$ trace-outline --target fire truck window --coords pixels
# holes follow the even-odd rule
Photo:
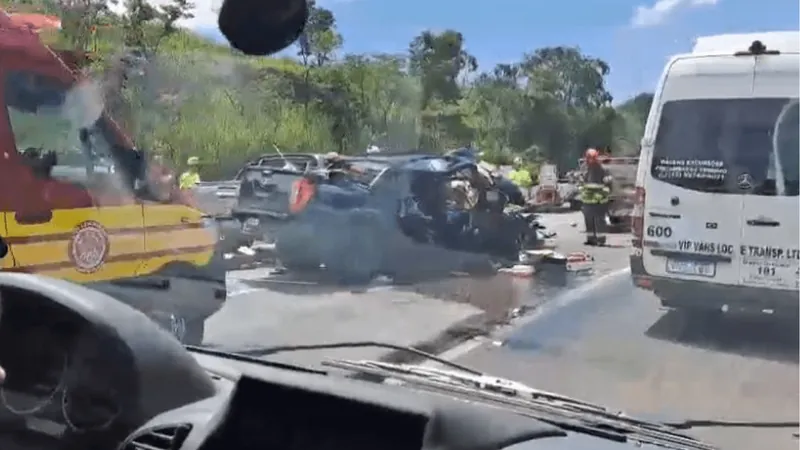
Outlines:
[[[9,120],[18,152],[27,158],[39,175],[85,185],[97,174],[111,174],[115,171],[111,154],[111,145],[100,120],[102,109],[101,97],[82,86],[71,89],[58,81],[36,74],[21,72],[11,72],[6,74],[4,82],[4,93]]]

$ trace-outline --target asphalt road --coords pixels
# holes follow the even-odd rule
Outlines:
[[[353,291],[328,285],[313,277],[293,274],[272,276],[270,268],[231,271],[228,275],[228,300],[222,310],[206,323],[206,345],[238,349],[290,344],[305,344],[372,339],[405,345],[411,345],[433,338],[455,324],[477,315],[486,315],[496,322],[504,322],[509,311],[523,303],[544,302],[557,293],[619,267],[625,253],[616,247],[592,250],[597,260],[594,272],[578,277],[564,277],[563,269],[544,270],[532,280],[521,280],[502,275],[479,279],[453,279],[425,281],[406,286],[387,286],[378,282],[365,290]],[[571,225],[581,218],[578,213],[542,215],[545,224],[559,233],[556,239],[559,251],[569,252],[582,248],[583,237],[578,228]],[[323,356],[376,357],[387,352],[361,350],[346,352],[309,352],[281,355],[303,363],[316,362]]]
[[[223,309],[206,321],[205,345],[240,351],[256,352],[261,348],[273,346],[318,344],[359,341],[379,341],[399,345],[412,346],[435,339],[450,328],[462,323],[466,326],[474,320],[484,317],[485,312],[468,301],[454,301],[434,291],[436,286],[447,292],[458,292],[457,288],[437,285],[394,288],[377,283],[367,289],[353,291],[348,289],[316,284],[312,281],[289,277],[270,276],[267,269],[231,272],[228,279],[229,297]],[[321,350],[281,353],[271,358],[315,367],[326,358],[364,358],[373,359],[385,357],[390,351],[376,348],[359,348],[350,350]]]
[[[585,237],[583,230],[583,220],[580,212],[565,212],[541,214],[539,219],[548,229],[558,233],[554,239],[556,246],[555,251],[564,254],[575,252],[584,252],[589,254],[594,260],[590,271],[578,273],[569,273],[558,267],[552,267],[546,264],[538,264],[538,271],[532,279],[525,282],[524,295],[519,299],[520,303],[533,307],[546,303],[564,292],[574,289],[591,282],[607,274],[627,267],[629,263],[628,258],[631,239],[630,234],[625,233],[611,234],[607,235],[607,245],[602,247],[589,247],[584,245]]]
[[[499,332],[494,343],[487,342],[455,359],[460,362],[490,373],[520,381],[542,389],[582,398],[628,412],[664,420],[703,419],[798,421],[798,322],[777,325],[764,320],[726,318],[711,322],[660,309],[653,295],[632,287],[629,273],[624,269],[567,292],[542,307],[537,313],[521,320],[518,326]],[[791,436],[797,429],[760,430],[750,429],[701,429],[690,432],[724,449],[741,450],[766,449],[797,449],[798,441]]]
[[[561,271],[542,268],[530,281],[503,277],[479,280],[448,280],[395,288],[377,285],[361,293],[270,278],[265,269],[231,272],[229,280],[230,299],[224,309],[208,322],[209,344],[239,347],[359,340],[381,340],[410,346],[476,314],[491,314],[499,320],[518,304],[528,304],[534,313],[499,331],[478,347],[456,357],[458,361],[498,375],[634,413],[662,419],[798,420],[798,323],[779,326],[757,320],[733,320],[704,322],[661,310],[652,294],[634,289],[626,272],[629,235],[610,235],[608,247],[585,248],[580,213],[543,214],[544,223],[557,232],[557,252],[588,251],[595,259],[592,272],[570,276]],[[798,430],[704,429],[691,432],[727,450],[768,450],[796,449],[799,442],[790,435]],[[314,365],[326,357],[377,358],[387,353],[379,350],[361,349],[341,352],[323,351],[281,354],[278,359]],[[501,347],[491,341],[505,342]]]
[[[561,292],[572,288],[626,264],[626,249],[618,247],[591,249],[596,259],[594,271],[577,276],[565,276],[563,269],[543,270],[530,280],[521,280],[502,275],[478,279],[461,278],[427,281],[405,286],[388,286],[377,283],[365,290],[356,291],[319,284],[315,279],[299,276],[272,276],[269,269],[231,271],[228,276],[229,298],[221,311],[206,322],[206,345],[239,350],[280,345],[372,340],[412,346],[435,339],[449,332],[460,333],[489,332],[494,324],[506,322],[509,312],[522,304],[533,307],[546,302]],[[570,252],[582,249],[583,236],[578,227],[571,226],[581,218],[579,213],[542,215],[545,224],[559,233],[556,239],[559,251]],[[387,350],[361,349],[346,351],[309,351],[279,354],[276,358],[303,364],[318,364],[324,357],[378,358],[387,354]],[[611,237],[620,243],[630,240],[621,235]]]

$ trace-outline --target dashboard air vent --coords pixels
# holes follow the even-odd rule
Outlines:
[[[122,450],[179,450],[193,427],[189,424],[177,424],[173,425],[161,426],[149,429],[140,434],[130,441]]]

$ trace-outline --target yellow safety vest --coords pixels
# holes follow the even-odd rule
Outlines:
[[[179,185],[180,189],[190,189],[195,187],[201,180],[199,175],[197,172],[187,171],[182,173],[179,179]]]
[[[530,174],[527,170],[523,169],[515,169],[509,173],[508,177],[513,183],[522,188],[530,188],[532,185],[532,179]]]
[[[611,190],[607,185],[595,183],[583,183],[579,189],[581,202],[585,204],[604,204],[608,202]]]

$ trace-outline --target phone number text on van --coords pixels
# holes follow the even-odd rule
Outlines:
[[[656,179],[679,180],[703,179],[710,180],[716,180],[720,181],[724,180],[728,172],[722,161],[708,160],[682,160],[660,159],[654,166],[654,170]]]

